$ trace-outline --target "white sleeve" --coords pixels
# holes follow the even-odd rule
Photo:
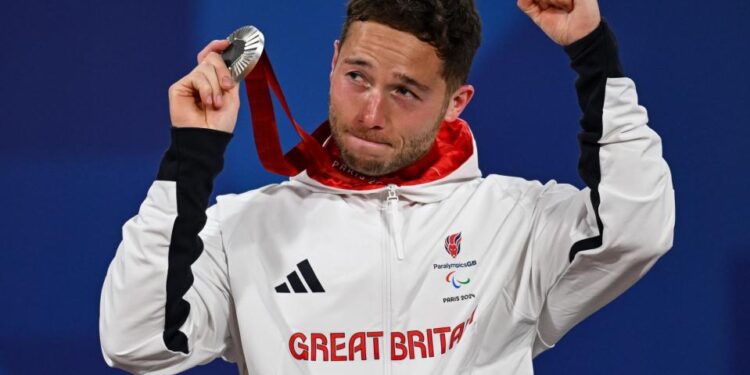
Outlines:
[[[537,202],[530,245],[532,293],[536,296],[533,313],[537,318],[537,338],[534,348],[535,355],[552,346],[575,325],[620,295],[642,277],[672,245],[675,213],[674,196],[670,171],[662,156],[661,139],[648,125],[646,109],[639,105],[634,82],[622,75],[614,39],[605,22],[592,34],[566,49],[579,76],[576,86],[581,107],[583,111],[579,171],[587,186],[583,191],[577,191],[549,183]]]
[[[226,135],[208,134],[196,129],[186,131],[173,129],[172,144],[162,163],[157,181],[152,184],[137,215],[124,224],[121,243],[110,266],[102,289],[100,309],[100,337],[104,358],[109,365],[134,373],[176,373],[213,360],[230,350],[229,323],[233,309],[229,291],[226,258],[222,243],[217,205],[205,210],[214,178],[221,168],[224,143],[229,141]]]

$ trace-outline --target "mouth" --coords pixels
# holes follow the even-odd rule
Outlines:
[[[380,141],[357,136],[350,133],[345,136],[347,141],[352,149],[357,149],[365,151],[380,153],[392,147],[389,143]]]

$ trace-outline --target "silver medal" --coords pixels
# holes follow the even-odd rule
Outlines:
[[[222,58],[229,69],[234,80],[238,82],[244,79],[256,65],[262,55],[265,40],[263,35],[255,26],[244,26],[234,31],[227,39],[231,42],[229,47],[222,52]]]

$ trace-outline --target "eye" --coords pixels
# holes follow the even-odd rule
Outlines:
[[[363,76],[358,72],[354,71],[352,72],[350,72],[346,73],[346,76],[350,78],[350,79],[354,81],[360,82],[363,80]]]
[[[403,96],[409,98],[418,99],[420,98],[411,91],[405,87],[403,86],[399,86],[401,87],[397,87],[395,91],[398,95]]]

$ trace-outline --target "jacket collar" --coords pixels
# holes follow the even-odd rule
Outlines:
[[[344,195],[357,194],[361,195],[381,193],[390,185],[398,186],[398,195],[410,201],[425,203],[435,202],[445,199],[461,184],[481,177],[474,139],[468,125],[464,120],[459,119],[455,121],[442,123],[434,144],[428,154],[410,166],[388,175],[379,177],[370,177],[361,175],[347,167],[340,158],[340,153],[334,142],[329,139],[324,148],[328,158],[326,163],[313,163],[300,173],[290,178],[292,185],[300,185],[317,192]]]

